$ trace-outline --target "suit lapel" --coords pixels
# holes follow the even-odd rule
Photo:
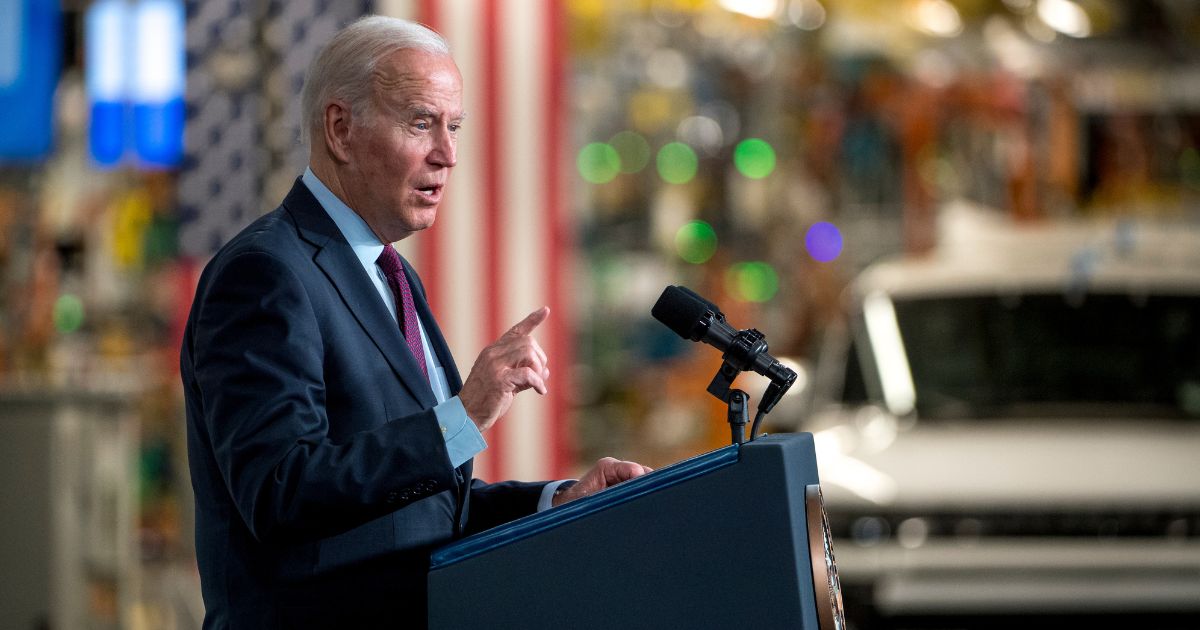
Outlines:
[[[303,183],[298,180],[282,204],[296,222],[300,236],[315,247],[314,262],[324,273],[365,332],[379,349],[401,382],[424,408],[431,408],[437,404],[427,379],[421,372],[398,327],[353,251],[332,220]]]

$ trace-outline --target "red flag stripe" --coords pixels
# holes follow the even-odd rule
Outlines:
[[[549,301],[556,317],[550,322],[550,349],[558,370],[558,384],[551,396],[550,430],[551,466],[552,476],[562,478],[570,473],[572,445],[568,441],[571,402],[568,380],[574,365],[573,341],[570,336],[572,312],[568,282],[570,278],[572,234],[565,200],[562,169],[564,149],[563,145],[565,125],[565,56],[567,52],[563,35],[566,25],[560,0],[544,0],[544,28],[547,36],[543,71],[546,77],[544,93],[547,121],[544,151],[552,171],[545,179],[545,200],[550,227],[549,250],[546,257],[549,276]]]
[[[499,41],[500,27],[498,18],[499,0],[482,0],[480,31],[480,63],[484,106],[483,119],[484,133],[483,152],[484,161],[483,178],[483,214],[482,218],[484,273],[483,297],[484,303],[483,333],[486,340],[494,339],[501,331],[503,306],[501,302],[506,277],[502,265],[497,234],[504,184],[505,170],[500,137],[502,120],[500,72],[502,52]],[[505,454],[504,431],[492,430],[487,437],[489,444],[486,471],[491,480],[496,480],[501,472]]]
[[[422,239],[418,251],[417,265],[427,290],[426,296],[433,313],[441,313],[443,304],[441,291],[437,290],[440,286],[442,277],[442,266],[440,262],[441,247],[437,232],[432,231]],[[421,23],[440,33],[442,28],[439,0],[420,0],[417,19]],[[448,198],[452,193],[453,187],[449,187],[442,208],[448,207],[452,201]]]

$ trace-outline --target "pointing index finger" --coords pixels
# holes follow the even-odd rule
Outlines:
[[[525,336],[530,334],[539,325],[546,319],[549,313],[549,306],[544,306],[539,309],[531,313],[511,328],[507,333],[517,336]]]

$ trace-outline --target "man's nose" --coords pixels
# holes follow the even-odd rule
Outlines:
[[[456,138],[450,130],[443,127],[436,134],[433,146],[428,158],[430,162],[436,165],[449,168],[456,165]]]

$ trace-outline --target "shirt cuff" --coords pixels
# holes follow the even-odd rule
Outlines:
[[[568,481],[574,482],[576,480],[559,480],[547,483],[543,488],[537,507],[537,512],[541,512],[551,508],[554,495],[559,486]]]
[[[452,466],[457,468],[485,449],[487,444],[474,422],[470,420],[459,398],[454,396],[433,408],[445,442],[447,451]]]

